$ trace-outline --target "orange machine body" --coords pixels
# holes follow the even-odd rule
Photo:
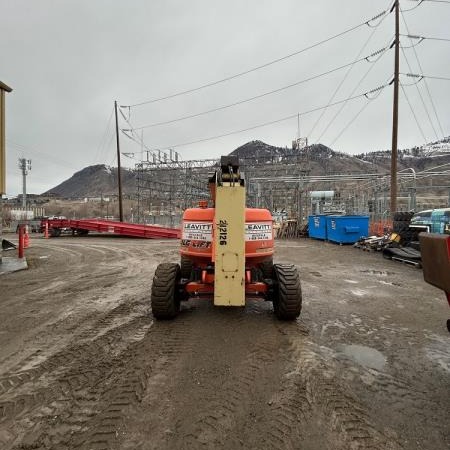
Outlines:
[[[214,241],[213,237],[215,232],[214,218],[215,208],[199,208],[186,209],[183,215],[181,243],[181,255],[187,257],[192,260],[195,265],[199,267],[210,265],[213,259],[214,254],[213,249]],[[273,223],[271,213],[265,209],[246,208],[245,213],[245,234],[246,238],[245,247],[246,267],[251,268],[273,257],[274,248]]]
[[[181,256],[189,259],[200,272],[200,279],[188,282],[185,286],[186,293],[191,296],[212,296],[214,292],[214,256],[215,208],[200,207],[185,210],[182,221]],[[268,293],[268,284],[254,279],[252,269],[267,261],[272,260],[274,251],[273,221],[270,212],[264,209],[245,208],[245,297],[260,297]]]

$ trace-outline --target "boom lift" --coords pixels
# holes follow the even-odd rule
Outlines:
[[[233,156],[222,156],[220,167],[209,179],[211,206],[205,201],[200,201],[198,207],[185,210],[182,223],[181,256],[180,263],[163,263],[158,266],[154,275],[151,296],[152,313],[156,319],[173,319],[179,312],[181,302],[193,297],[212,298],[215,306],[245,306],[246,298],[257,298],[273,302],[275,315],[281,320],[294,320],[300,315],[302,303],[301,285],[296,266],[289,264],[273,264],[274,241],[272,215],[267,209],[245,208],[245,180],[239,169],[238,157]]]

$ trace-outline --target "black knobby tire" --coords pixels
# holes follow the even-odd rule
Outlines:
[[[290,264],[276,264],[273,266],[274,270],[276,284],[273,301],[274,312],[278,319],[285,320],[294,320],[300,315],[302,304],[302,296],[300,278],[297,270],[295,266]]]
[[[273,258],[271,258],[264,261],[258,265],[258,266],[262,273],[263,277],[263,279],[273,279],[274,277],[274,269]]]
[[[181,278],[187,279],[191,279],[191,277],[193,269],[193,265],[192,260],[191,260],[185,256],[181,256],[180,262],[181,272]]]
[[[178,288],[178,283],[181,277],[181,270],[179,265],[175,263],[163,263],[157,266],[153,280],[151,295],[151,304],[153,316],[157,319],[174,319],[179,312],[180,308],[180,301],[177,290]]]

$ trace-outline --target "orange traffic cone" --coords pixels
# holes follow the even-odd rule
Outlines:
[[[30,244],[30,242],[28,230],[28,226],[25,227],[24,242],[24,248],[28,248]]]
[[[44,238],[47,239],[49,238],[49,234],[48,223],[47,221],[45,224],[44,234]]]

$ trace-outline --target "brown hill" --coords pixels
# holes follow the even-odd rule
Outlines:
[[[309,174],[314,175],[364,173],[390,173],[390,151],[382,151],[352,155],[336,152],[321,144],[312,145],[304,149],[297,150],[269,145],[261,141],[251,141],[234,150],[231,154],[238,155],[243,165],[248,166],[264,163],[276,163],[287,159],[293,162],[307,161]],[[101,165],[96,165],[87,167],[76,173],[70,178],[43,194],[53,194],[67,198],[97,197],[103,195],[114,195],[117,191],[117,168]],[[444,164],[450,164],[450,152],[436,152],[431,154],[425,149],[399,150],[398,170],[412,168],[417,172]],[[136,193],[136,172],[131,169],[122,169],[122,179],[124,195],[132,195]],[[446,183],[450,184],[450,176]]]
[[[43,195],[53,194],[59,197],[69,198],[100,197],[101,195],[108,196],[117,194],[117,179],[118,171],[116,167],[111,167],[103,165],[93,165],[85,168],[73,174],[72,177],[61,183],[55,187],[45,192]],[[134,193],[136,188],[135,175],[134,170],[122,169],[121,172],[122,176],[123,192],[126,196]]]

